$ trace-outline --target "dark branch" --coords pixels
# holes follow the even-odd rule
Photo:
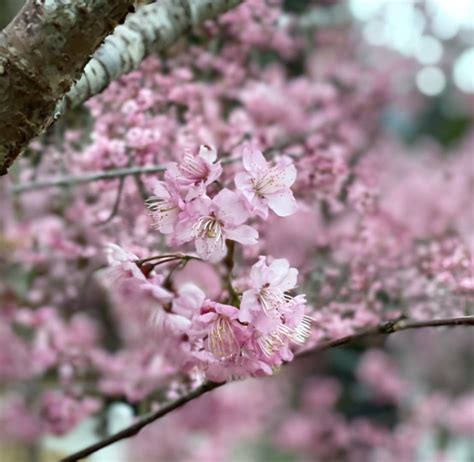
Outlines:
[[[346,345],[360,339],[376,335],[386,335],[405,330],[431,327],[452,326],[474,326],[474,316],[462,316],[464,317],[449,318],[421,321],[400,320],[394,321],[389,321],[344,337],[326,342],[304,351],[298,353],[297,358],[305,357],[328,349]],[[157,411],[142,418],[135,423],[121,431],[61,460],[61,462],[75,462],[119,441],[133,436],[140,432],[143,428],[176,409],[210,391],[220,387],[226,383],[215,383],[207,382],[184,396],[174,401]]]
[[[223,383],[215,383],[207,382],[184,396],[174,401],[157,411],[142,418],[135,423],[121,431],[114,434],[82,450],[63,459],[61,462],[69,462],[78,461],[102,449],[123,439],[129,438],[139,433],[143,428],[172,411],[181,407],[187,403],[200,396],[225,384]]]

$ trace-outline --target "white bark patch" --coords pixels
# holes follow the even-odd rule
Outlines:
[[[188,28],[202,24],[205,20],[213,19],[230,9],[240,4],[244,0],[160,0],[159,2],[144,6],[138,9],[136,13],[129,15],[124,24],[117,27],[113,34],[109,36],[95,54],[87,65],[81,78],[58,106],[58,111],[62,112],[67,107],[75,107],[106,88],[110,82],[137,68],[145,56],[154,51],[164,50],[173,44]]]

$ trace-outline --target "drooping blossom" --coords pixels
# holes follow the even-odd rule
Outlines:
[[[111,268],[109,272],[109,277],[112,283],[120,282],[125,285],[129,282],[140,286],[140,290],[150,295],[157,300],[164,302],[171,300],[171,294],[162,286],[163,276],[155,273],[151,264],[145,265],[141,264],[139,258],[135,255],[126,251],[116,244],[112,243],[108,243],[105,248],[105,252],[109,264]],[[111,278],[110,273],[113,273]]]
[[[242,158],[244,168],[247,172],[240,172],[235,177],[235,183],[237,188],[246,200],[253,211],[259,216],[265,219],[268,217],[268,208],[272,210],[279,216],[285,217],[290,215],[296,211],[296,202],[290,187],[295,182],[296,176],[296,169],[292,162],[289,158],[282,158],[277,161],[275,166],[271,167],[265,159],[262,152],[248,145],[243,148]]]
[[[134,254],[126,251],[118,245],[113,243],[108,243],[105,247],[104,252],[107,259],[107,262],[111,269],[108,273],[112,273],[116,277],[112,279],[124,277],[125,275],[133,277],[138,279],[145,280],[145,276],[136,263],[140,259]]]

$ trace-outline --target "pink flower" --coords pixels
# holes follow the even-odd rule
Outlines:
[[[202,306],[206,298],[205,294],[199,287],[192,283],[187,283],[178,289],[178,296],[173,299],[172,310],[173,312],[186,317],[190,319],[194,316],[199,313]]]
[[[204,346],[205,350],[213,355],[218,360],[236,359],[240,355],[242,338],[239,340],[242,335],[242,327],[238,322],[238,318],[239,310],[233,306],[213,302],[208,300],[204,304],[201,308],[201,312],[195,321],[194,326],[195,331],[205,335],[205,341]]]
[[[265,257],[260,257],[258,262],[253,266],[250,275],[250,289],[243,292],[240,308],[239,321],[253,325],[260,334],[257,338],[257,342],[263,353],[270,356],[276,351],[287,345],[289,341],[304,344],[310,333],[311,323],[310,317],[304,315],[305,307],[305,295],[293,297],[286,292],[295,288],[297,280],[298,271],[294,268],[290,268],[288,261],[284,259],[276,259],[268,266]]]
[[[164,234],[169,234],[173,233],[179,217],[180,213],[184,210],[185,204],[177,188],[170,182],[156,181],[153,191],[154,195],[147,200],[147,204],[151,212],[151,216],[153,220],[153,226],[159,231]]]
[[[294,268],[290,268],[288,261],[285,259],[276,259],[268,266],[266,257],[261,256],[256,264],[253,265],[250,274],[250,289],[245,291],[243,294],[239,319],[243,322],[250,322],[257,315],[263,314],[270,319],[278,318],[282,312],[286,310],[293,298],[284,293],[296,287],[298,271]]]
[[[198,154],[195,155],[188,151],[185,154],[180,163],[174,163],[170,164],[166,173],[165,177],[176,183],[180,187],[186,188],[185,200],[190,200],[205,193],[206,187],[218,179],[222,172],[222,168],[219,162],[216,163],[217,156],[217,152],[215,148],[207,145],[201,145]]]
[[[135,255],[126,251],[116,244],[112,243],[107,243],[104,250],[109,265],[113,268],[109,273],[112,275],[111,279],[115,282],[120,278],[126,276],[130,277],[131,276],[138,279],[145,280],[145,276],[136,263],[140,259]]]
[[[153,270],[146,269],[147,277],[138,264],[139,258],[135,255],[126,251],[116,244],[108,243],[105,248],[105,252],[111,269],[108,276],[110,284],[124,284],[127,280],[132,283],[139,284],[140,289],[145,293],[151,295],[154,299],[159,300],[164,303],[171,299],[171,293],[161,286],[165,277],[155,274]]]
[[[193,223],[191,232],[192,236],[195,240],[196,251],[201,258],[214,262],[221,260],[226,254],[226,240],[233,240],[246,245],[252,245],[257,243],[258,234],[256,230],[249,226],[243,224],[248,217],[248,212],[236,193],[224,188],[211,200],[206,196],[194,200],[190,205],[196,218]],[[187,234],[186,229],[181,229],[180,232],[185,235]],[[188,220],[187,228],[192,223]]]
[[[239,173],[235,176],[235,183],[237,188],[246,200],[253,211],[262,218],[266,219],[268,216],[268,208],[272,209],[278,216],[284,217],[293,214],[296,210],[296,202],[290,188],[296,178],[296,170],[291,160],[287,158],[283,158],[273,167],[269,167],[262,153],[258,150],[247,145],[243,150],[243,165],[246,171]]]

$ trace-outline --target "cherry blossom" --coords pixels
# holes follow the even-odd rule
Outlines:
[[[258,233],[255,229],[248,225],[244,224],[249,215],[244,205],[237,194],[228,189],[222,189],[212,200],[207,197],[198,198],[190,205],[191,213],[195,218],[192,224],[192,237],[195,243],[197,253],[201,258],[214,262],[221,260],[226,254],[226,240],[232,240],[247,245],[252,245],[257,243]],[[183,233],[186,234],[186,226]],[[182,232],[180,228],[177,232]]]
[[[296,177],[296,171],[295,167],[289,158],[282,158],[277,161],[275,166],[269,167],[268,163],[261,152],[248,145],[243,149],[242,160],[246,172],[238,173],[235,177],[235,183],[237,188],[242,194],[254,212],[259,216],[265,219],[267,218],[269,208],[274,211],[277,215],[284,217],[291,215],[296,211],[296,202],[292,193],[290,187],[295,181]]]
[[[132,460],[227,461],[239,456],[271,459],[373,461],[452,460],[472,434],[472,396],[467,365],[473,345],[469,327],[416,329],[388,336],[363,334],[407,322],[423,322],[472,314],[474,288],[472,201],[474,139],[468,109],[458,116],[464,131],[448,147],[427,132],[406,144],[406,136],[416,135],[419,116],[429,105],[413,91],[413,63],[366,46],[354,27],[311,24],[337,3],[331,0],[302,2],[247,0],[218,19],[196,27],[169,52],[152,56],[87,102],[87,125],[80,112],[30,145],[10,176],[0,178],[0,444],[14,442],[34,452],[50,440],[47,435],[80,432],[101,427],[118,421],[108,418],[111,406],[124,406],[136,421],[215,382],[226,384],[149,426],[123,445],[123,456]],[[470,102],[451,89],[442,96],[454,118],[457,104]],[[444,48],[441,69],[449,58],[448,47]]]
[[[187,150],[179,163],[172,163],[168,166],[165,177],[173,181],[186,191],[185,196],[186,200],[190,200],[200,195],[205,193],[207,186],[217,180],[222,172],[222,168],[219,162],[216,162],[217,158],[217,152],[214,147],[206,145],[201,145],[197,156]]]
[[[153,190],[154,195],[147,200],[147,204],[151,212],[154,227],[163,234],[171,234],[174,230],[180,214],[184,210],[185,204],[177,188],[170,181],[156,181]]]

